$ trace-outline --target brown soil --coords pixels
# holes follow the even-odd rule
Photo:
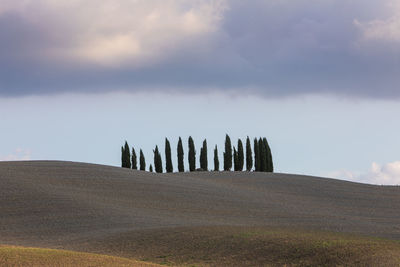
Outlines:
[[[67,162],[4,162],[0,163],[0,244],[83,250],[90,252],[105,252],[109,254],[153,259],[150,252],[154,250],[156,255],[169,254],[162,251],[171,243],[174,251],[186,251],[177,244],[186,244],[191,231],[195,241],[189,251],[195,251],[198,245],[201,256],[206,253],[201,242],[204,231],[209,234],[203,240],[208,240],[214,235],[220,238],[216,245],[223,251],[230,251],[223,246],[232,246],[233,251],[248,251],[259,248],[268,254],[268,248],[262,246],[258,239],[248,243],[248,249],[239,247],[247,243],[235,243],[234,239],[227,239],[228,234],[218,235],[218,231],[235,227],[270,229],[281,228],[349,233],[400,240],[400,188],[360,184],[330,179],[283,174],[218,172],[206,172],[171,174],[156,174],[106,166]],[[233,252],[237,257],[246,259],[254,257]],[[137,240],[146,240],[141,251]],[[180,237],[181,229],[192,229]],[[169,236],[168,231],[177,234],[176,238]],[[108,242],[114,246],[114,250],[106,246]],[[265,258],[257,256],[261,263]],[[175,263],[184,262],[174,258]],[[129,241],[123,241],[125,236]]]

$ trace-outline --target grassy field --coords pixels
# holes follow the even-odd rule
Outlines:
[[[159,265],[147,263],[111,256],[100,255],[62,250],[35,248],[30,248],[11,246],[0,246],[0,266],[42,266],[40,267],[73,266],[93,267],[98,266],[121,266],[144,267],[160,266]]]
[[[400,266],[400,242],[374,238],[362,237],[350,234],[276,228],[256,227],[221,227],[214,227],[181,228],[157,230],[138,233],[126,233],[97,241],[97,252],[142,260],[170,266]]]
[[[138,235],[134,233],[107,239],[99,240],[98,253],[123,256],[119,257],[62,250],[0,246],[0,266],[161,266],[262,266],[400,266],[400,243],[396,241],[362,237],[346,234],[329,233],[325,232],[264,228],[222,227],[207,227],[203,228],[185,228],[160,230]]]

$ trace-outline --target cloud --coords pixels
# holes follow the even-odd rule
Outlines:
[[[355,97],[386,98],[400,97],[397,87],[400,81],[398,61],[392,60],[400,55],[400,46],[393,45],[389,50],[385,44],[369,44],[374,38],[397,38],[398,11],[389,5],[398,1],[383,0],[327,1],[305,0],[294,1],[282,0],[277,1],[261,0],[248,1],[230,0],[123,0],[119,1],[105,0],[62,0],[58,1],[38,0],[13,1],[9,0],[0,0],[0,92],[0,96],[70,92],[99,92],[121,90],[133,92],[151,90],[163,91],[172,89],[184,93],[201,93],[213,90],[234,91],[245,94],[251,93],[270,97],[312,94],[332,94]]]
[[[15,150],[15,152],[6,156],[1,156],[0,154],[0,161],[15,161],[26,160],[30,160],[31,158],[31,152],[32,151],[19,148]]]
[[[343,170],[338,171],[330,174],[329,177],[364,183],[382,185],[400,185],[400,161],[396,161],[394,162],[388,163],[381,165],[377,163],[373,162],[370,169],[367,173],[356,173],[351,171]]]
[[[365,22],[361,22],[356,19],[354,22],[357,27],[362,31],[364,39],[367,40],[372,40],[388,42],[395,42],[398,44],[400,41],[400,1],[392,1],[387,4],[388,8],[392,10],[394,14],[386,18],[380,19],[376,19],[369,21]]]
[[[117,2],[110,0],[95,1],[63,0],[56,1],[36,0],[28,0],[15,4],[7,0],[0,11],[4,17],[11,16],[27,27],[32,29],[43,37],[41,45],[36,47],[36,55],[47,61],[55,61],[59,60],[86,63],[97,63],[101,65],[118,65],[124,63],[131,65],[145,65],[148,60],[160,61],[175,50],[179,50],[179,46],[185,39],[192,38],[196,39],[213,32],[217,26],[224,8],[224,2],[220,0],[194,1],[176,0],[141,0],[137,1],[123,0]],[[25,48],[29,50],[30,43]]]

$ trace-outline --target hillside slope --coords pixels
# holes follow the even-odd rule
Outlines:
[[[0,266],[18,266],[41,267],[53,267],[57,266],[68,267],[73,267],[77,266],[84,267],[101,267],[105,266],[110,267],[160,267],[160,265],[136,261],[128,259],[109,256],[86,253],[75,252],[63,250],[59,250],[35,248],[31,248],[8,246],[0,246]]]
[[[207,172],[172,174],[156,174],[106,166],[79,163],[42,161],[43,162],[0,162],[0,244],[62,248],[67,247],[73,249],[73,244],[81,244],[126,232],[143,231],[166,228],[228,225],[233,226],[291,227],[355,233],[400,240],[400,188],[359,184],[330,179],[282,174],[216,172]]]

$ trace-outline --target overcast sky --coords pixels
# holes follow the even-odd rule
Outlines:
[[[145,149],[150,161],[152,145],[162,144],[165,136],[186,138],[190,135],[221,144],[227,131],[236,138],[261,135],[268,137],[275,152],[279,171],[322,175],[373,183],[400,184],[400,146],[398,125],[400,93],[400,0],[326,0],[254,0],[250,1],[228,0],[24,0],[0,0],[0,103],[1,121],[0,160],[32,159],[64,159],[119,165],[119,147],[125,139]],[[235,125],[240,117],[240,126]]]

